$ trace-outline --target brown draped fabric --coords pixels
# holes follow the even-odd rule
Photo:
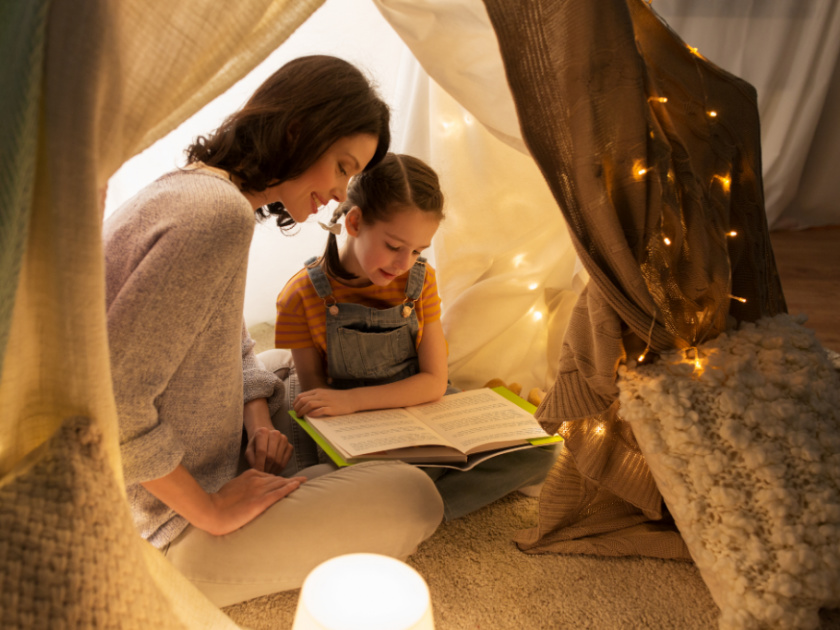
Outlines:
[[[689,558],[684,544],[663,513],[661,496],[628,426],[619,418],[617,370],[622,361],[674,349],[690,349],[741,322],[786,311],[768,235],[761,175],[759,122],[755,89],[712,64],[669,29],[643,0],[522,0],[513,13],[505,0],[484,0],[499,43],[524,140],[547,181],[568,224],[576,251],[591,279],[575,307],[565,337],[556,382],[538,410],[538,417],[547,430],[562,430],[567,446],[547,479],[541,495],[538,527],[521,533],[517,541],[523,550]]]

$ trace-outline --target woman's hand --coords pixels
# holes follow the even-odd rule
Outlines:
[[[255,470],[278,475],[285,469],[292,455],[293,448],[284,434],[276,429],[264,427],[257,427],[250,435],[245,451],[245,455],[250,467]]]
[[[226,484],[215,493],[207,495],[213,508],[203,519],[191,520],[193,525],[214,535],[222,535],[235,531],[257,517],[272,505],[290,494],[306,481],[305,477],[284,478],[252,469],[249,469]]]
[[[228,482],[215,493],[208,494],[182,464],[178,465],[173,471],[163,477],[142,483],[144,488],[188,521],[191,525],[215,535],[230,533],[251,521],[272,505],[298,488],[306,479],[302,477],[285,478],[250,469]]]
[[[326,388],[317,388],[303,392],[297,396],[294,402],[294,411],[301,417],[308,415],[314,417],[343,415],[353,413],[358,410],[354,399],[353,390],[338,390]]]

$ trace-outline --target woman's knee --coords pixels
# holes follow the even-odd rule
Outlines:
[[[439,493],[433,481],[419,468],[399,462],[369,462],[353,466],[359,473],[370,476],[375,485],[382,492],[388,494],[388,501],[394,505],[399,505],[405,511],[425,520],[434,521],[436,526],[442,518],[443,504]]]

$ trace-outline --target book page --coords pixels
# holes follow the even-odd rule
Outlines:
[[[546,433],[531,414],[492,390],[484,388],[466,391],[444,397],[438,401],[410,408],[411,412],[448,439],[457,447],[467,453],[480,447],[494,448],[533,438],[546,437]]]
[[[447,440],[436,434],[404,409],[388,409],[365,412],[359,412],[349,415],[318,418],[306,417],[307,421],[331,443],[338,446],[349,455],[353,457],[384,450],[423,445],[449,445]]]

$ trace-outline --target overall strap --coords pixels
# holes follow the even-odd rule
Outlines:
[[[318,259],[318,257],[312,257],[305,262],[305,266],[310,280],[317,293],[320,298],[325,299],[332,294],[332,289],[328,279],[322,267],[314,264]]]
[[[424,285],[426,268],[426,259],[420,256],[411,269],[408,280],[406,284],[405,294],[408,299],[412,301],[419,299]]]

